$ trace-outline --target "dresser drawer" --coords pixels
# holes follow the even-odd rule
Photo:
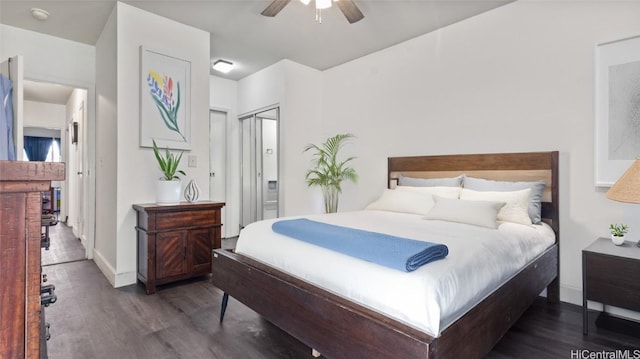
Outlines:
[[[640,262],[635,260],[594,253],[587,253],[585,256],[585,276],[587,285],[586,288],[586,299],[600,302],[619,307],[636,311],[640,311]]]
[[[204,210],[180,211],[161,213],[156,213],[156,225],[155,227],[156,231],[193,227],[213,226],[221,223],[220,213],[220,209],[208,209]]]

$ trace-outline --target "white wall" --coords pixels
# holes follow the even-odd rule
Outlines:
[[[385,186],[386,157],[390,156],[450,153],[482,153],[560,150],[561,247],[561,299],[581,305],[581,250],[598,237],[608,235],[608,223],[624,221],[637,223],[638,210],[632,213],[632,206],[606,200],[604,191],[594,187],[594,50],[595,44],[640,35],[640,2],[565,2],[519,1],[324,72],[323,115],[325,132],[353,132],[358,136],[353,153],[359,157],[354,163],[362,179],[356,188],[347,188],[343,197],[344,209],[360,208],[374,199]],[[634,234],[636,240],[640,234],[640,226]]]
[[[86,163],[83,180],[83,185],[87,190],[84,205],[87,209],[84,235],[90,244],[93,240],[94,234],[95,200],[94,196],[95,192],[94,156],[95,116],[95,95],[96,59],[94,46],[67,40],[23,29],[0,24],[0,58],[12,57],[20,54],[24,60],[24,78],[32,80],[62,84],[87,90],[85,108],[86,127],[88,140],[85,155]],[[89,254],[90,259],[92,254],[90,247]]]
[[[116,150],[117,146],[117,83],[116,79],[117,65],[116,23],[117,13],[117,7],[115,7],[110,16],[96,44],[96,129],[97,135],[95,139],[96,145],[96,189],[95,193],[96,203],[96,232],[94,256],[95,262],[108,279],[112,285],[128,282],[129,278],[120,279],[117,273],[116,238],[116,218],[117,190],[116,186],[117,166]]]
[[[61,130],[61,136],[65,129],[66,108],[65,105],[54,104],[34,101],[24,101],[23,104],[24,108],[23,125],[31,127],[37,127],[55,129]]]
[[[24,56],[25,66],[25,78],[64,84],[82,84],[92,87],[95,82],[95,50],[94,46],[89,45],[6,25],[0,23],[0,58],[6,58],[18,55]]]
[[[102,75],[115,77],[117,92],[115,102],[110,103],[116,110],[115,122],[107,124],[107,139],[112,142],[100,149],[116,156],[115,171],[115,238],[103,238],[115,242],[115,248],[108,248],[111,252],[103,258],[108,263],[100,268],[114,271],[105,273],[115,286],[136,283],[136,217],[132,204],[155,202],[155,182],[162,175],[151,149],[139,147],[140,85],[140,45],[144,46],[191,62],[191,97],[190,101],[192,150],[184,155],[195,155],[199,159],[197,167],[187,167],[185,160],[179,167],[187,172],[183,185],[193,178],[199,183],[208,183],[209,121],[209,33],[153,14],[122,3],[117,3],[115,24],[116,68],[110,62]],[[108,30],[106,47],[113,46],[113,27],[111,23]],[[208,186],[202,186],[202,197],[208,198]],[[107,120],[113,120],[112,107],[107,109]],[[107,80],[108,87],[112,90],[112,80]],[[108,200],[112,206],[114,200]]]
[[[227,113],[226,132],[226,185],[227,189],[225,206],[223,210],[224,216],[223,224],[225,237],[233,237],[239,235],[240,214],[240,129],[237,110],[238,106],[238,82],[215,76],[210,76],[210,96],[209,103],[211,109],[219,110]],[[216,198],[211,198],[211,200],[216,200]]]
[[[280,147],[279,206],[280,216],[296,215],[319,211],[322,206],[322,202],[313,197],[314,191],[307,191],[304,176],[310,157],[302,156],[302,150],[306,144],[320,139],[318,131],[321,127],[322,79],[322,72],[288,60],[283,60],[239,81],[238,86],[238,106],[240,115],[275,105],[280,105],[280,135]]]

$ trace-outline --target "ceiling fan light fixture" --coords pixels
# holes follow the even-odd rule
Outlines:
[[[50,15],[49,12],[43,9],[39,8],[31,8],[30,10],[32,17],[40,21],[44,21],[48,19],[49,15]]]
[[[308,5],[309,4],[311,0],[300,0],[304,5]]]
[[[213,69],[220,72],[225,73],[225,74],[229,72],[233,69],[235,65],[231,62],[226,60],[220,59],[214,62],[212,66]]]
[[[316,9],[320,10],[330,8],[332,5],[332,0],[315,0]]]

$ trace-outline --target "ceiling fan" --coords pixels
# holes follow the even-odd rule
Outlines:
[[[364,16],[353,0],[333,0],[340,9],[350,24],[352,24],[364,18]],[[291,0],[274,0],[260,13],[265,16],[272,17],[276,16]],[[332,0],[314,0],[316,8],[316,19],[320,24],[322,21],[321,14],[321,10],[331,7]],[[300,0],[306,5],[310,3],[310,0]]]

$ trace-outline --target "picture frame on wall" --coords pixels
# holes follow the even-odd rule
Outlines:
[[[624,172],[640,154],[640,36],[634,37],[596,45],[595,66],[595,185],[599,187],[610,187]]]
[[[191,88],[191,62],[141,45],[140,100],[140,147],[152,147],[154,139],[159,148],[167,148],[179,150],[191,150],[191,118],[190,114]]]

